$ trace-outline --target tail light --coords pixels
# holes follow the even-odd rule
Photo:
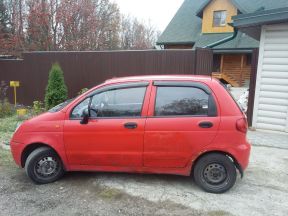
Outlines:
[[[241,132],[243,133],[247,133],[248,126],[246,118],[240,118],[242,119],[238,119],[236,122],[236,129]]]

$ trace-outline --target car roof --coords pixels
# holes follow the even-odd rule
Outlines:
[[[107,83],[113,83],[129,81],[152,81],[156,80],[167,81],[183,80],[192,81],[212,81],[212,77],[211,76],[195,75],[148,75],[146,76],[134,76],[115,78],[109,79],[104,82]]]

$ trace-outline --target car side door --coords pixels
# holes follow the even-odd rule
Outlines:
[[[143,162],[142,153],[143,155],[143,146],[144,130],[148,106],[149,94],[147,91],[148,82],[138,82],[111,86],[98,90],[82,101],[72,109],[69,118],[65,120],[64,131],[64,139],[67,157],[70,165],[100,166],[125,167],[135,167],[142,166]],[[88,108],[90,112],[90,116],[87,124],[79,124],[82,117],[83,110]]]
[[[205,146],[210,144],[217,134],[220,121],[217,109],[217,105],[213,93],[209,87],[204,84],[196,82],[177,82],[155,81],[151,95],[151,99],[148,116],[146,123],[144,142],[144,149],[143,158],[145,167],[179,168],[183,168],[187,166],[194,156],[200,153],[201,149]]]

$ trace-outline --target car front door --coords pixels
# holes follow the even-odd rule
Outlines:
[[[107,87],[102,90],[96,90],[96,92],[81,102],[72,109],[69,118],[65,120],[64,131],[64,139],[67,157],[70,165],[102,166],[137,167],[143,165],[143,143],[145,122],[147,113],[148,103],[146,103],[145,95],[149,95],[146,90],[149,82],[138,82],[140,83],[119,84]],[[90,117],[87,124],[80,124],[83,110],[89,107]]]
[[[149,112],[146,124],[144,142],[144,149],[143,158],[145,167],[179,168],[186,167],[193,157],[200,153],[201,149],[205,146],[210,144],[216,135],[220,120],[217,112],[217,108],[212,91],[206,85],[195,82],[163,82],[159,81],[155,82],[151,94],[151,102],[149,108]]]

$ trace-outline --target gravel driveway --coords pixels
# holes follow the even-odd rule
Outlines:
[[[12,163],[3,160],[3,151],[1,148],[0,161],[0,215],[68,215],[207,215],[212,216],[245,215],[288,215],[288,149],[254,146],[252,150],[251,163],[242,180],[238,178],[236,184],[229,192],[219,195],[206,193],[199,189],[189,177],[161,175],[148,175],[101,173],[69,173],[60,181],[47,185],[34,185],[26,176],[23,170],[18,168]]]

